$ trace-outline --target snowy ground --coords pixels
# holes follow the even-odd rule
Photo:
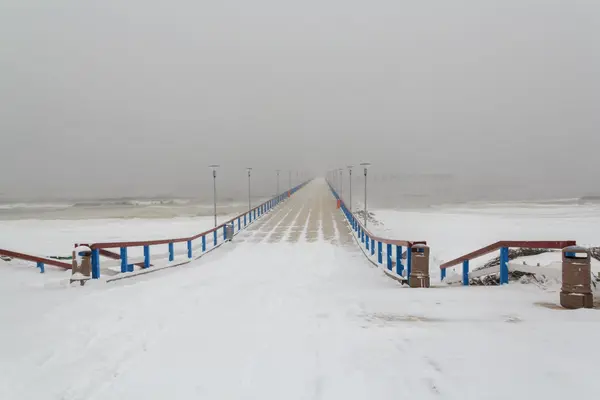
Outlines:
[[[108,284],[95,282],[82,288],[57,285],[52,272],[44,276],[12,264],[0,268],[0,355],[0,398],[5,399],[238,399],[397,399],[401,398],[494,399],[562,399],[568,396],[591,396],[598,391],[596,378],[600,352],[595,341],[600,324],[600,313],[596,310],[559,311],[538,304],[557,301],[556,295],[530,285],[510,285],[502,287],[447,287],[414,290],[398,284],[367,262],[355,243],[324,182],[316,181],[223,247],[189,265]]]

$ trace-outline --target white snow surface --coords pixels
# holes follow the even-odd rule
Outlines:
[[[321,180],[306,187],[277,210],[219,249],[192,263],[164,271],[110,283],[90,281],[83,287],[63,285],[64,274],[50,269],[43,276],[14,262],[0,267],[0,399],[368,399],[559,399],[597,395],[597,371],[600,349],[597,345],[600,312],[596,310],[553,310],[538,303],[558,303],[558,294],[532,285],[513,284],[500,287],[441,287],[413,290],[390,279],[368,262],[349,236],[348,228]],[[315,241],[301,239],[312,237],[310,218],[320,218]],[[332,217],[336,234],[332,238],[322,231]],[[300,239],[291,241],[295,231],[301,229]],[[279,240],[277,232],[287,232]]]

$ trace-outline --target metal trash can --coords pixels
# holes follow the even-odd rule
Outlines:
[[[224,230],[225,228],[225,236],[227,241],[231,241],[233,237],[234,233],[234,224],[233,222],[230,224],[225,225]]]
[[[429,288],[430,286],[429,265],[430,249],[427,245],[421,244],[414,244],[409,250],[411,253],[411,272],[408,278],[410,287],[415,288]]]
[[[560,296],[560,302],[561,306],[568,309],[589,308],[593,308],[593,296],[591,286],[591,260],[589,251],[583,247],[577,246],[570,246],[562,249],[562,286]]]
[[[92,250],[87,246],[77,246],[74,250],[72,254],[72,274],[70,278],[70,283],[74,282],[79,281],[81,286],[83,286],[87,280],[91,279],[91,260]]]

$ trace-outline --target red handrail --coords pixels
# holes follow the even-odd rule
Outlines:
[[[6,256],[27,261],[46,264],[46,265],[50,265],[60,267],[66,269],[71,269],[72,265],[68,263],[63,262],[53,259],[43,257],[35,256],[23,253],[11,251],[4,249],[0,249],[0,255]]]
[[[499,241],[467,254],[447,262],[440,265],[440,269],[444,269],[450,267],[460,264],[464,261],[470,260],[490,253],[504,247],[513,248],[517,247],[522,248],[560,249],[570,246],[576,245],[576,241],[569,240],[571,241]]]

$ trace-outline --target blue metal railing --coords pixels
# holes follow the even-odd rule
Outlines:
[[[305,186],[310,181],[306,181],[242,214],[212,229],[190,237],[142,241],[94,243],[88,245],[92,250],[92,279],[100,279],[101,256],[119,261],[121,273],[133,272],[136,266],[146,269],[153,268],[150,248],[167,245],[168,254],[156,255],[159,259],[168,257],[168,266],[178,265],[190,262],[231,239],[228,235],[234,235],[256,221]],[[180,260],[176,260],[175,244],[186,243],[185,257]],[[143,257],[130,257],[129,248],[143,248]],[[113,252],[108,249],[119,249],[119,253]],[[194,251],[200,252],[198,256],[194,257]],[[211,236],[210,246],[206,239]]]
[[[345,204],[333,187],[329,181],[328,183],[331,191],[338,203],[348,222],[352,229],[356,239],[359,244],[364,246],[364,253],[374,264],[381,265],[386,267],[386,273],[396,279],[405,280],[410,276],[412,265],[412,252],[421,250],[412,246],[416,244],[426,244],[426,241],[417,241],[397,240],[384,238],[377,236],[372,233],[362,224],[357,216],[347,208]],[[403,265],[403,260],[407,261]],[[406,251],[403,250],[406,246]]]

